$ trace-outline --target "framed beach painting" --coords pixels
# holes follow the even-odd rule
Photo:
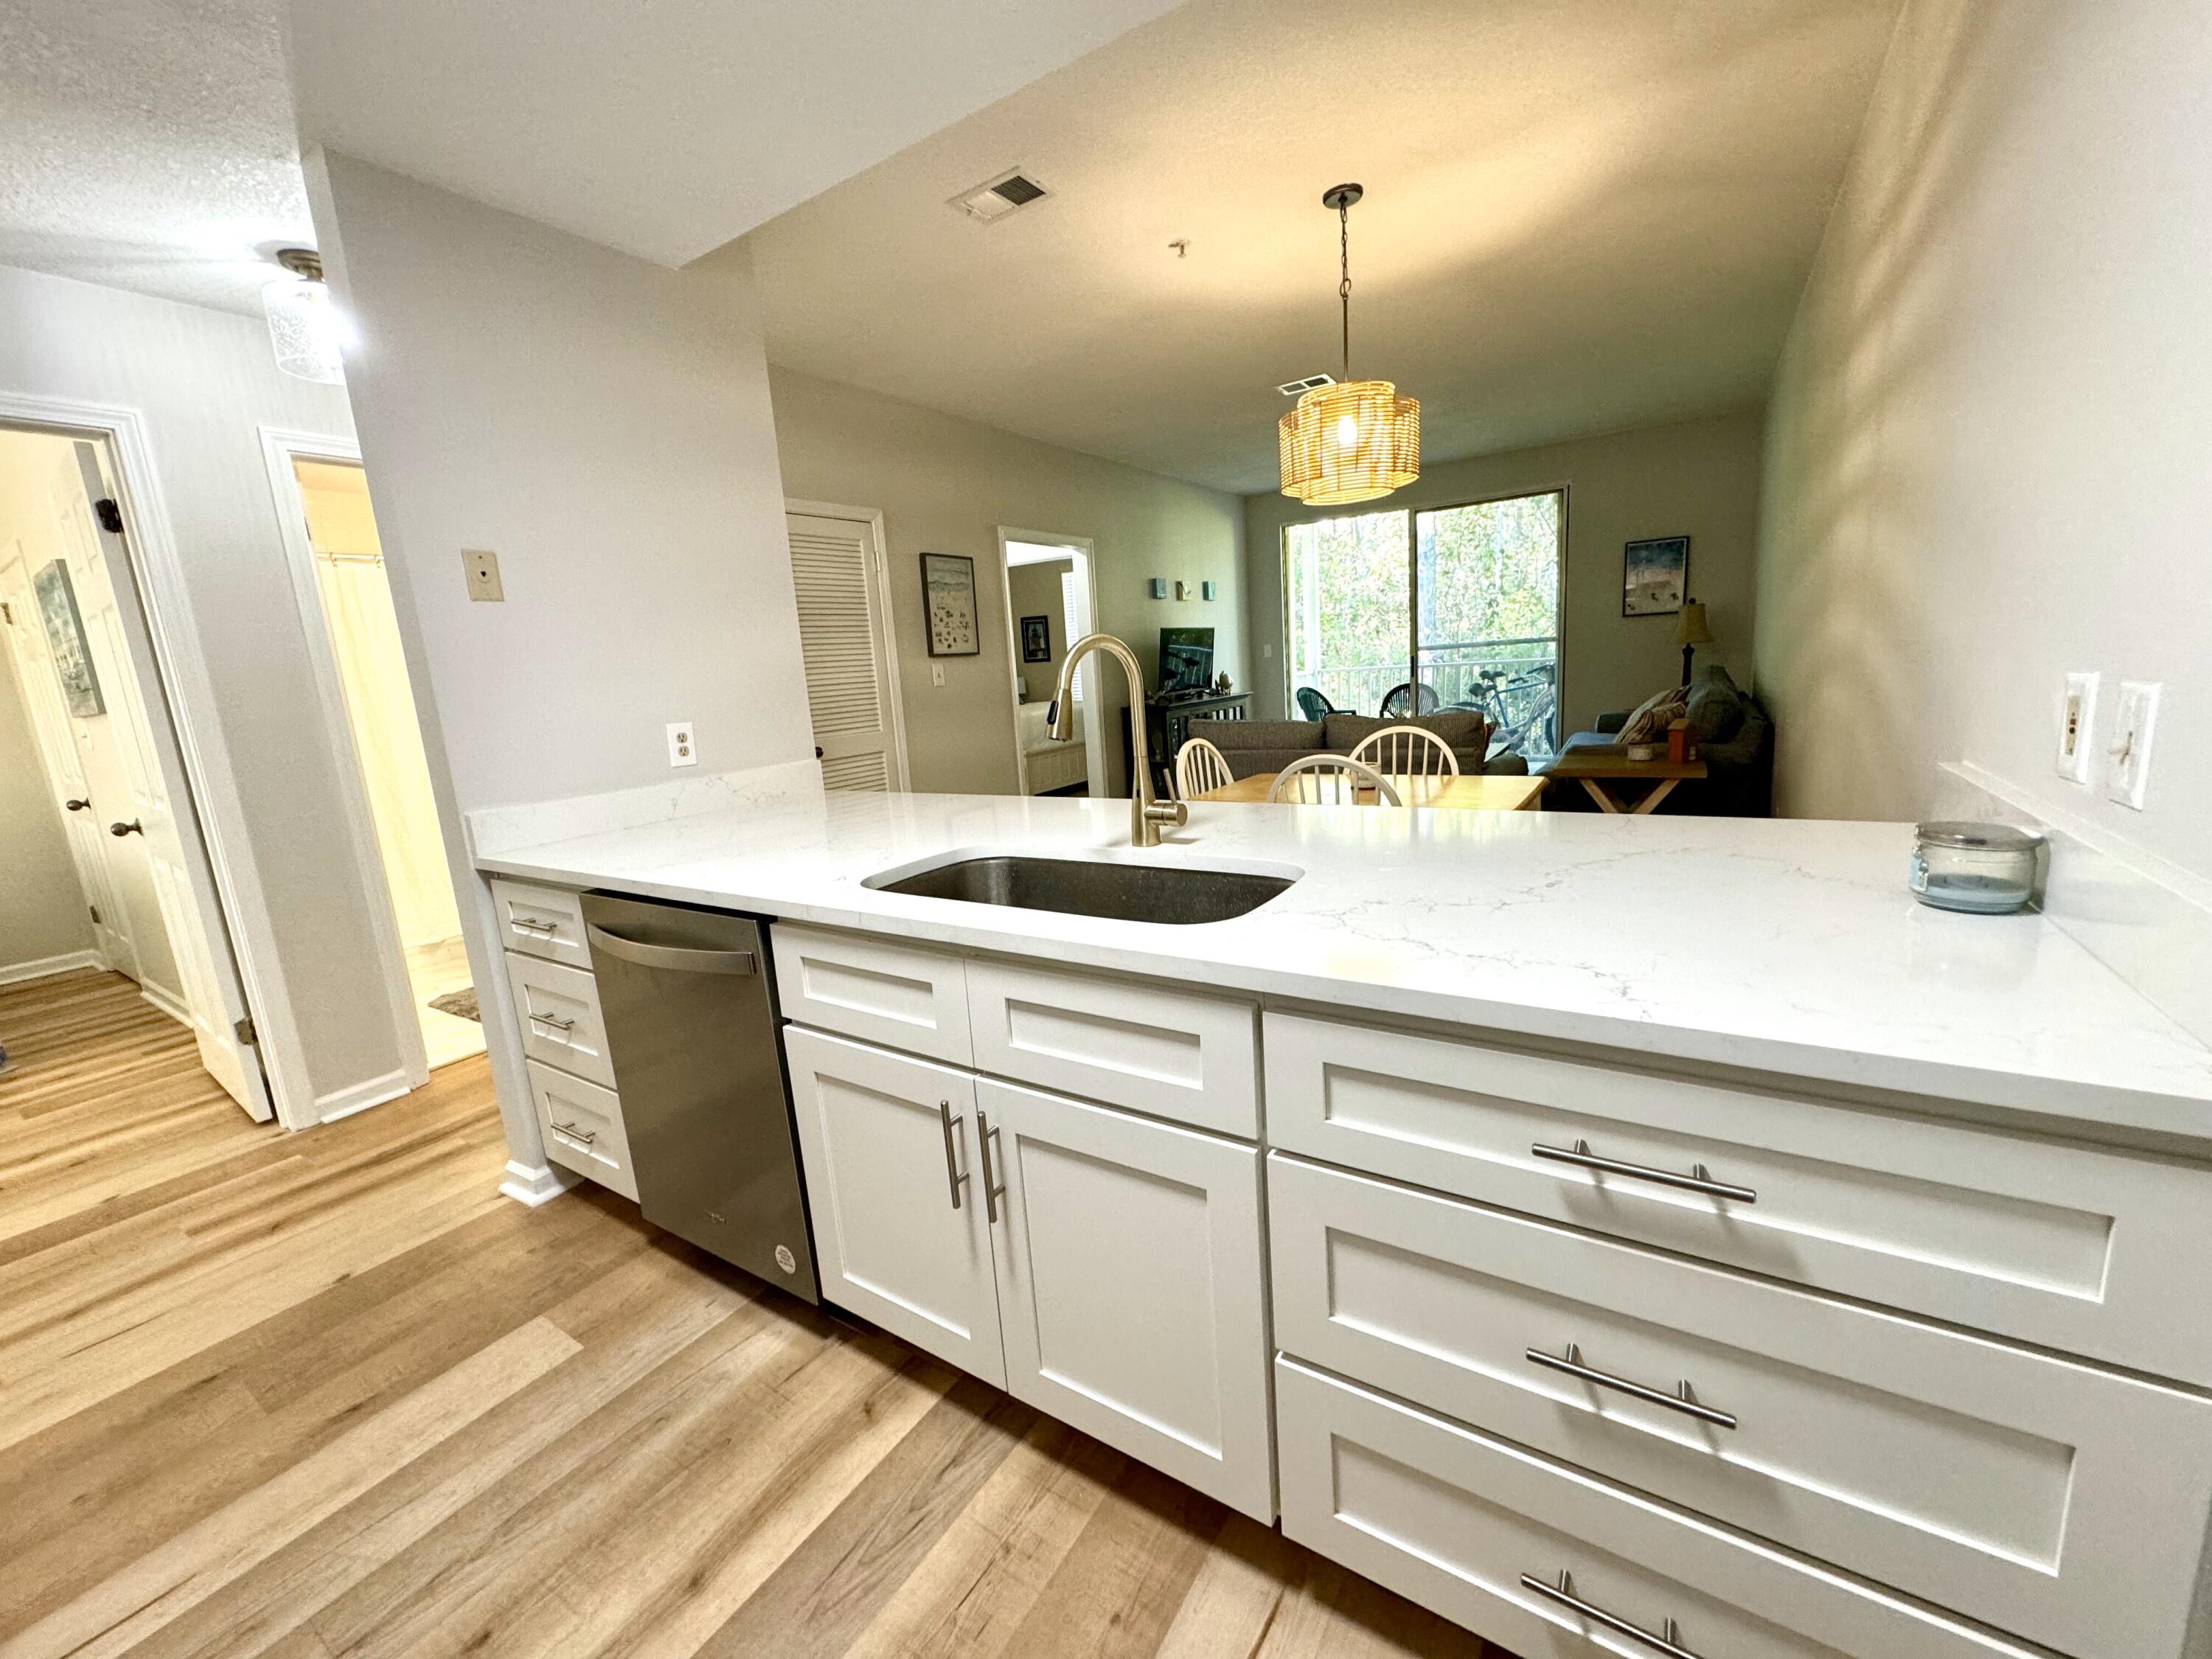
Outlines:
[[[965,556],[925,552],[921,556],[925,608],[927,622],[927,653],[931,657],[972,655],[981,652],[973,559]]]
[[[1680,611],[1686,591],[1686,568],[1691,538],[1683,536],[1631,541],[1625,544],[1623,617],[1632,617],[1674,614]]]
[[[32,579],[37,604],[70,715],[82,718],[104,714],[104,701],[66,564],[57,559],[39,570]]]

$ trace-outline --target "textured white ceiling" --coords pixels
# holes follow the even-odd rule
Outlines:
[[[616,5],[601,0],[292,0],[292,44],[301,132],[311,141],[653,260],[683,264],[1171,7],[1177,0],[658,0]]]
[[[283,50],[280,0],[6,0],[0,15],[0,262],[216,307],[258,311],[260,285],[281,274],[261,256],[274,246],[313,242],[312,227],[301,185]]]
[[[1424,454],[1439,460],[1751,405],[1764,395],[1899,10],[1899,0],[1195,0],[785,214],[747,237],[763,289],[771,361],[1080,450],[1242,492],[1274,487],[1278,383],[1338,368],[1337,223],[1318,202],[1326,185],[1356,179],[1369,192],[1352,213],[1352,371],[1395,380],[1424,401]],[[953,193],[1019,164],[1054,193],[1000,222],[981,226],[945,205]]]

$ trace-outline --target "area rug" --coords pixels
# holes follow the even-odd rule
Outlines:
[[[432,999],[428,1005],[432,1009],[480,1023],[482,1018],[476,988],[471,987]]]

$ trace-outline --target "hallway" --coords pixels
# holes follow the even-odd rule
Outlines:
[[[1210,1501],[884,1336],[827,1318],[658,1234],[623,1200],[588,1187],[533,1212],[495,1194],[506,1150],[481,1058],[456,1063],[406,1100],[295,1136],[249,1123],[195,1064],[190,1036],[118,976],[83,971],[0,991],[0,1024],[17,1066],[0,1084],[0,1652],[292,1656],[456,1654],[1054,1655],[1473,1659],[1480,1642]]]

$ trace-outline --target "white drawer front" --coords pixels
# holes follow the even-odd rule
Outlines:
[[[1958,1124],[1901,1117],[1271,1012],[1265,1026],[1271,1144],[1313,1157],[2035,1343],[2197,1382],[2212,1382],[2212,1300],[2171,1295],[2172,1263],[2212,1256],[2212,1170]],[[1711,1195],[1539,1155],[1538,1147],[1712,1180],[1755,1193],[1751,1202]]]
[[[954,955],[881,943],[872,939],[780,923],[770,930],[780,1009],[786,1018],[942,1061],[965,1066],[971,1060],[963,961]]]
[[[1645,1659],[1662,1650],[1615,1632],[1523,1585],[1523,1574],[1556,1587],[1562,1571],[1575,1597],[1639,1629],[1665,1637],[1703,1659],[2027,1659],[2028,1650],[1588,1477],[1284,1359],[1277,1364],[1276,1390],[1283,1529],[1287,1535],[1452,1619],[1524,1659]]]
[[[611,1088],[615,1083],[595,981],[592,973],[535,958],[508,953],[506,962],[526,1056]]]
[[[1276,1338],[1284,1351],[1917,1595],[2081,1656],[2168,1659],[2179,1650],[2212,1498],[2212,1404],[2162,1388],[1492,1210],[1276,1156],[1268,1162]],[[1612,1381],[1563,1373],[1535,1355],[1574,1362]],[[1727,1414],[1733,1425],[1692,1416],[1691,1408]],[[1687,1407],[1671,1399],[1684,1379],[1693,1389]]]
[[[532,1099],[548,1158],[555,1163],[607,1186],[635,1201],[638,1194],[617,1097],[614,1091],[535,1061],[526,1061]]]
[[[1256,1012],[1251,1004],[979,961],[969,966],[968,988],[976,1068],[1248,1139],[1258,1137]]]
[[[495,876],[489,883],[502,944],[506,949],[587,969],[592,964],[577,892]]]

